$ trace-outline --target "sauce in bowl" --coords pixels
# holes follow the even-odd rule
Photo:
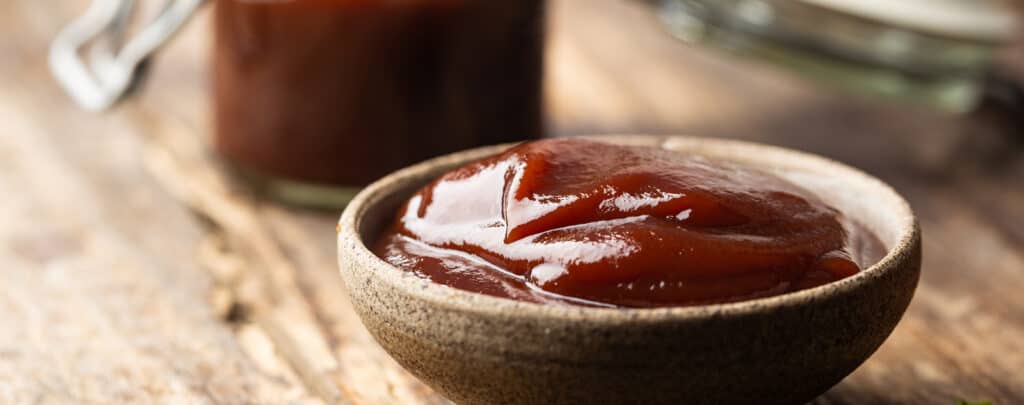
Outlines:
[[[622,307],[662,307],[731,302],[777,295],[822,285],[855,274],[881,258],[885,250],[878,238],[803,188],[761,169],[651,147],[623,146],[579,139],[552,139],[521,144],[501,154],[459,167],[420,189],[405,204],[373,248],[377,255],[390,263],[432,281],[468,291],[533,302]]]

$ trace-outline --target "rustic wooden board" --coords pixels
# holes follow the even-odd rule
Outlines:
[[[176,402],[181,403],[442,403],[446,402],[407,374],[373,343],[349,307],[334,264],[334,213],[286,208],[251,196],[223,171],[203,143],[207,125],[206,70],[207,16],[197,19],[159,58],[136,101],[108,114],[92,115],[75,109],[47,75],[44,58],[47,42],[64,22],[86,6],[82,0],[9,0],[0,6],[0,223],[0,403]],[[890,182],[910,200],[921,219],[925,245],[924,273],[915,301],[891,338],[864,366],[815,402],[822,404],[899,403],[953,404],[958,398],[992,400],[1000,404],[1024,403],[1024,273],[1024,141],[1019,130],[991,116],[960,118],[845,98],[750,61],[681,44],[667,37],[641,3],[616,0],[553,0],[547,93],[551,132],[560,135],[588,133],[682,133],[755,140],[819,153],[855,165]]]

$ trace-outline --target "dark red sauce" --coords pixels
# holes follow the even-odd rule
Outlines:
[[[527,142],[498,155],[453,170],[421,189],[400,209],[392,226],[376,241],[374,252],[390,263],[438,283],[490,295],[537,302],[555,302],[632,307],[676,306],[728,302],[771,296],[813,287],[851,276],[877,260],[885,253],[880,241],[868,231],[855,225],[807,190],[762,170],[656,148],[621,146],[576,139]]]
[[[525,140],[542,133],[541,94],[544,28],[544,0],[436,0],[215,0],[213,61],[215,144],[218,151],[233,163],[250,172],[318,184],[360,186],[390,172],[424,159],[476,146]]]

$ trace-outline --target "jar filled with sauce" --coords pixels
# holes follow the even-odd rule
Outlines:
[[[148,24],[134,24],[130,19],[147,14],[134,0],[94,1],[89,10],[59,33],[51,45],[50,66],[56,78],[78,104],[90,110],[106,110],[127,97],[145,72],[146,61],[206,2],[213,8],[212,46],[213,147],[234,168],[274,198],[305,205],[336,206],[345,204],[358,188],[386,174],[422,160],[463,149],[542,137],[543,126],[541,109],[546,0],[174,0],[166,2]]]
[[[289,0],[283,1],[215,0],[213,50],[214,148],[242,173],[273,196],[299,204],[343,205],[360,186],[409,164],[460,149],[538,137],[542,134],[541,103],[544,1],[424,0]]]

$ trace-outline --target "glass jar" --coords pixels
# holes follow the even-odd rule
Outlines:
[[[545,0],[210,0],[214,6],[212,71],[214,148],[239,172],[273,197],[302,205],[337,206],[345,204],[360,187],[392,171],[425,159],[470,147],[518,141],[543,136],[542,94]],[[105,110],[126,96],[138,81],[146,61],[203,4],[203,0],[167,0],[150,22],[129,35],[132,15],[141,14],[133,0],[96,0],[81,17],[67,26],[51,44],[50,67],[61,84],[80,105],[91,110]]]
[[[998,51],[1012,40],[1016,30],[1016,17],[998,0],[658,0],[660,18],[677,37],[689,41],[705,43],[789,68],[800,74],[857,94],[903,101],[958,113],[970,110],[978,101],[985,76],[989,71]]]
[[[281,199],[304,204],[329,205],[344,204],[358,188],[394,170],[425,159],[466,148],[538,137],[542,134],[541,101],[544,2],[540,0],[495,1],[481,0],[301,0],[281,1],[215,0],[213,68],[215,149],[264,190]]]

